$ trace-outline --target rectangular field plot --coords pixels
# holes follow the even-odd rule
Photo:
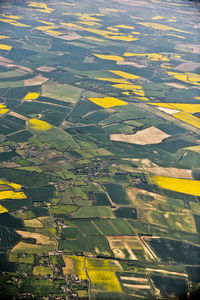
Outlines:
[[[109,195],[114,203],[119,204],[128,204],[129,202],[125,193],[122,185],[116,184],[111,184],[109,183],[104,185]]]
[[[143,244],[137,236],[107,236],[107,238],[109,242],[110,247],[115,257],[115,258],[126,259],[137,260],[142,258],[144,260],[150,260],[150,258],[147,251],[146,252]]]
[[[188,264],[195,265],[199,263],[199,255],[200,247],[187,243],[170,239],[164,238],[154,238],[146,237],[145,240],[149,245],[155,253],[162,261],[167,262],[171,261],[175,262]],[[190,255],[187,254],[190,253]]]
[[[95,226],[99,229],[101,233],[109,236],[110,235],[119,235],[119,231],[114,227],[110,221],[111,220],[95,220],[94,222]]]
[[[131,225],[124,219],[119,218],[115,219],[109,220],[110,224],[112,224],[112,225],[120,234],[120,235],[124,236],[123,235],[127,236],[132,235],[130,236],[135,235],[135,231],[134,231],[133,227],[129,226]]]
[[[177,230],[189,232],[194,233],[196,232],[196,228],[194,220],[192,215],[190,211],[181,213],[173,212],[161,212],[153,210],[146,210],[141,209],[140,212],[140,220],[145,223],[155,224],[157,225],[161,225],[173,228]]]
[[[178,276],[162,276],[161,274],[157,273],[150,273],[151,280],[152,280],[155,287],[156,288],[159,290],[161,296],[163,297],[167,297],[171,296],[171,297],[175,294],[180,296],[187,293],[187,284],[186,280],[187,278],[183,276],[184,277]]]
[[[87,271],[92,284],[92,289],[101,291],[103,290],[109,292],[121,292],[122,290],[116,275],[114,271],[110,271],[106,270],[107,271],[101,270],[89,270]]]
[[[89,269],[103,270],[116,271],[122,271],[122,268],[119,262],[115,260],[104,259],[92,258],[87,258],[86,261],[86,268]]]
[[[152,286],[150,282],[144,268],[144,270],[142,273],[140,269],[139,272],[134,272],[128,273],[126,272],[122,273],[121,272],[119,276],[121,284],[122,287],[124,292],[128,293],[135,297],[137,300],[137,297],[145,299],[153,299]]]
[[[95,218],[99,217],[104,218],[113,218],[113,213],[110,207],[106,207],[105,206],[101,207],[82,207],[77,211],[73,213],[72,212],[72,217],[75,218]]]
[[[85,271],[84,264],[84,260],[85,258],[81,256],[80,256],[65,255],[61,257],[63,258],[65,265],[65,267],[63,267],[63,273],[66,275],[77,275],[81,281],[87,279],[87,275]]]
[[[63,239],[59,240],[59,248],[65,252],[63,253],[83,253],[86,255],[98,255],[100,254],[106,256],[113,256],[113,255],[106,237],[102,236],[92,236],[94,237],[84,235],[84,236],[79,234],[75,237],[77,238],[67,239]]]
[[[74,223],[79,229],[81,231],[84,233],[87,233],[88,236],[101,235],[102,235],[102,234],[98,229],[95,224],[95,221],[85,220],[75,220]]]

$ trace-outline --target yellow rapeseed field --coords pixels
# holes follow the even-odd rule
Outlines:
[[[184,112],[194,114],[192,113],[200,112],[200,104],[191,104],[175,103],[170,103],[170,105],[171,105],[175,108],[179,110],[184,111]]]
[[[112,12],[116,12],[121,11],[119,9],[109,8],[100,8],[100,11],[103,13]]]
[[[184,112],[194,114],[192,113],[200,112],[200,104],[193,104],[177,103],[148,103],[148,104],[162,107],[167,108],[169,108],[177,110],[184,111]]]
[[[31,27],[28,25],[24,24],[20,22],[15,21],[17,20],[11,19],[6,19],[0,18],[1,23],[2,22],[9,23],[11,25],[19,27]]]
[[[14,20],[22,19],[22,17],[20,16],[15,15],[11,15],[1,14],[1,16],[11,19],[16,19]]]
[[[158,176],[152,176],[152,180],[154,184],[158,185],[159,187],[177,192],[194,195],[196,196],[200,196],[200,181],[184,179],[180,179],[168,177]]]
[[[121,33],[116,32],[107,30],[103,30],[94,28],[86,27],[81,26],[74,23],[66,23],[64,22],[60,24],[65,26],[72,27],[79,29],[96,34],[101,36],[102,37],[113,40],[120,40],[128,42],[136,40],[138,40],[138,38],[135,38],[131,35],[124,35]],[[122,58],[121,59],[122,61]]]
[[[43,31],[45,31],[58,28],[60,27],[53,25],[48,25],[46,26],[39,26],[35,28],[35,29]]]
[[[0,109],[3,108],[5,108],[7,106],[3,104],[0,104]]]
[[[193,73],[185,72],[185,74],[188,78],[189,81],[193,83],[198,84],[196,83],[200,84],[199,81],[200,83],[200,75],[195,73]]]
[[[136,31],[132,31],[131,33],[139,35],[140,34],[142,34],[140,32]]]
[[[102,42],[103,40],[104,42],[104,40],[100,38],[97,38],[90,36],[86,37],[83,37],[91,40]]]
[[[7,185],[15,189],[21,189],[21,185],[19,184],[14,183],[2,180],[0,180],[0,185]]]
[[[1,50],[5,50],[10,51],[12,48],[12,46],[3,44],[0,44],[0,48]]]
[[[108,26],[107,29],[110,31],[114,31],[118,32],[120,30],[117,28],[112,26]]]
[[[42,2],[30,2],[28,5],[28,6],[40,8],[47,8],[47,4]]]
[[[158,53],[133,53],[125,52],[124,55],[125,57],[138,56],[142,56],[140,57],[144,56],[144,57],[146,56],[149,60],[156,61],[169,61],[169,59],[163,55]]]
[[[22,192],[15,192],[11,190],[7,191],[0,191],[0,200],[9,199],[25,199],[26,197],[26,195]]]
[[[161,64],[160,67],[168,69],[172,69],[173,68],[167,65]]]
[[[126,102],[116,98],[112,97],[104,97],[102,98],[88,98],[89,100],[98,105],[104,108],[108,108],[116,106],[125,105],[129,104],[127,103]]]
[[[50,8],[46,9],[36,9],[34,10],[42,12],[46,13],[50,13],[55,9],[51,9]]]
[[[3,213],[8,212],[8,210],[4,207],[1,205],[0,206],[0,214]]]
[[[91,22],[101,22],[102,20],[98,18],[92,16],[92,14],[80,13],[75,14],[77,15],[79,20]]]
[[[150,99],[146,97],[134,97],[137,99],[147,101]]]
[[[163,19],[165,17],[161,16],[154,16],[156,17],[153,17],[151,18],[156,20],[159,19]]]
[[[200,128],[200,119],[194,116],[184,112],[181,112],[173,114],[174,117],[180,120],[197,128]]]
[[[46,30],[46,33],[50,33],[49,34],[58,36],[59,35],[63,35],[63,32],[58,31],[54,30]]]
[[[50,13],[55,10],[53,9],[48,7],[46,3],[42,2],[43,3],[39,2],[30,2],[28,5],[28,6],[33,7],[34,7],[36,11],[38,11],[46,13]]]
[[[116,25],[116,27],[124,29],[135,29],[135,27],[134,26],[130,26],[121,24],[122,25]]]
[[[153,27],[151,28],[162,30],[167,30],[165,31],[171,30],[185,33],[189,33],[191,32],[183,31],[184,30],[174,28],[170,26],[157,23],[149,22],[139,22],[138,24],[148,27]]]
[[[180,38],[185,39],[185,37],[179,35],[167,33],[167,35],[176,37]]]
[[[69,27],[73,27],[79,29],[84,30],[84,27],[81,26],[73,23],[67,23],[63,22],[59,24]]]
[[[95,56],[101,59],[111,60],[118,61],[122,61],[125,59],[121,57],[120,56],[112,55],[106,55],[96,54],[92,54]]]
[[[53,127],[50,124],[44,121],[36,119],[30,119],[29,122],[30,127],[35,130],[40,131],[46,131],[51,129]]]
[[[104,35],[104,37],[109,39],[116,40],[120,40],[128,42],[138,40],[138,38],[135,38],[131,35],[127,36],[123,36],[119,35],[117,36],[108,35]]]
[[[33,92],[29,92],[24,98],[24,100],[35,100],[41,95],[39,93]]]
[[[144,96],[145,96],[144,90],[143,90],[142,86],[138,85],[128,84],[116,84],[111,86],[113,86],[113,87],[124,90],[132,90],[135,94],[143,97]]]
[[[148,103],[148,104],[156,106],[178,110],[179,112],[174,113],[173,116],[174,117],[186,123],[196,127],[199,128],[200,128],[200,119],[192,115],[193,113],[200,112],[200,104],[192,104],[174,103]]]
[[[199,154],[200,154],[200,145],[196,146],[193,146],[185,148],[186,149],[191,150],[189,151],[193,151]]]
[[[148,103],[148,104],[161,107],[174,109],[176,108],[172,106],[173,104],[173,103],[161,103],[163,102],[155,103],[150,103],[152,102]],[[174,103],[174,105],[176,105],[176,103]]]
[[[136,31],[132,31],[132,34],[140,35],[141,33]]]
[[[177,79],[184,82],[196,85],[200,85],[200,76],[199,74],[184,72],[186,73],[180,73],[168,71],[167,73]]]
[[[68,258],[69,258],[73,261],[75,269],[76,274],[78,275],[79,279],[83,280],[87,279],[87,275],[85,271],[84,264],[84,257],[78,256],[68,256]]]
[[[100,290],[104,290],[108,292],[122,292],[122,290],[116,275],[114,271],[104,270],[87,270],[89,276],[93,286],[94,286],[94,289]]]
[[[0,110],[0,114],[2,115],[8,112],[10,110],[7,108],[3,108],[1,109]]]
[[[4,35],[0,35],[0,39],[2,39],[9,38],[9,37]]]
[[[111,72],[117,75],[126,79],[134,79],[139,78],[139,76],[129,73],[125,72],[118,70],[120,71],[114,70],[109,70],[109,72]]]

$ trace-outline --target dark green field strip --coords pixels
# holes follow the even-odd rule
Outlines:
[[[19,240],[20,242],[21,237],[16,233],[12,230],[7,228],[4,226],[0,225],[0,251],[6,250],[10,248],[15,245]],[[7,217],[7,220],[9,220],[9,217]],[[6,216],[5,217],[6,219]]]
[[[28,140],[27,139],[33,136],[31,133],[25,130],[23,131],[21,131],[8,136],[7,138],[12,141],[16,142],[16,143],[20,142],[24,142]]]
[[[0,168],[0,178],[4,178],[8,180],[8,181],[15,182],[21,184],[25,186],[44,186],[48,184],[48,180],[49,181],[47,176],[43,174],[43,175],[35,173],[23,171],[21,170],[5,168]]]

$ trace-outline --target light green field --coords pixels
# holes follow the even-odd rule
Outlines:
[[[34,255],[31,254],[29,255],[19,257],[19,263],[33,264],[34,262]]]
[[[47,83],[42,86],[42,96],[60,100],[67,102],[74,103],[76,103],[81,93],[81,89],[72,86],[67,84],[60,84],[52,82],[48,83]]]
[[[40,266],[34,266],[33,270],[33,274],[36,276],[39,275],[43,276],[52,275],[52,271],[50,267]]]
[[[103,207],[97,206],[99,207],[81,207],[78,211],[73,213],[72,216],[75,218],[91,218],[100,217],[111,218],[113,217],[113,213],[110,207]]]
[[[61,206],[57,206],[50,208],[50,212],[53,214],[62,214],[71,213],[77,210],[78,208],[77,206],[73,205],[59,205]]]

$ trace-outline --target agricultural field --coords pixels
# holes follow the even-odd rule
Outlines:
[[[166,299],[192,299],[200,288],[200,111],[200,72],[198,36],[199,1],[133,0],[81,0],[4,1],[0,2],[0,283],[1,299],[128,299],[143,300]]]

